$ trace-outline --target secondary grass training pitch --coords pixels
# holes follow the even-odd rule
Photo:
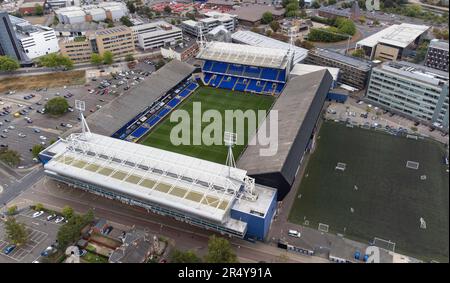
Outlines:
[[[317,229],[319,223],[327,224],[331,233],[342,233],[347,237],[367,243],[378,237],[395,243],[395,251],[424,260],[435,260],[448,263],[449,251],[449,178],[446,165],[442,162],[445,152],[444,146],[433,141],[408,139],[370,130],[358,128],[349,128],[333,122],[324,122],[318,136],[315,152],[311,156],[295,198],[289,219],[293,223],[304,224],[306,219],[310,226]],[[420,162],[419,169],[413,169],[405,167],[407,161]],[[340,161],[346,164],[345,172],[334,168]],[[421,228],[421,217],[426,223],[426,229]],[[421,178],[425,174],[426,179]]]
[[[201,107],[202,113],[211,109],[218,110],[222,116],[222,125],[225,125],[225,110],[241,110],[244,112],[249,109],[257,112],[257,110],[269,110],[274,102],[275,98],[271,96],[252,94],[229,90],[206,87],[200,87],[191,97],[182,103],[177,109],[187,110],[191,118],[191,134],[193,128],[192,115],[194,102],[201,102]],[[170,135],[172,128],[178,123],[172,122],[167,118],[154,128],[146,138],[143,139],[142,144],[203,159],[219,163],[225,163],[228,149],[225,145],[192,145],[192,134],[191,137],[191,145],[173,145],[170,139]],[[244,149],[245,145],[234,145],[233,152],[236,160]],[[244,140],[246,145],[248,140],[247,121],[245,123],[245,135]],[[202,130],[210,123],[202,122]]]

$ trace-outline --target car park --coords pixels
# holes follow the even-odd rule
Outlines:
[[[45,140],[48,139],[44,136],[43,136],[38,137],[42,140]]]
[[[36,133],[40,133],[42,131],[40,129],[36,128],[35,128],[32,130]]]
[[[7,135],[3,134],[1,134],[0,137],[3,138],[7,138]]]
[[[6,144],[0,144],[0,148],[8,148],[8,145]]]
[[[45,249],[45,250],[41,252],[41,256],[46,257],[50,256],[51,255],[56,253],[57,251],[57,249],[51,246],[50,246]]]
[[[56,216],[55,223],[60,223],[64,221],[66,219],[64,217],[60,216],[58,216],[57,218]]]

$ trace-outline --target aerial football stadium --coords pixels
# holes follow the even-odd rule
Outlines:
[[[149,212],[162,215],[229,236],[262,240],[266,238],[277,207],[277,201],[282,200],[291,188],[304,156],[314,142],[317,124],[333,79],[327,69],[301,75],[291,75],[293,51],[263,48],[231,43],[208,42],[201,49],[197,57],[203,64],[198,68],[177,60],[172,60],[128,93],[117,98],[81,122],[85,130],[81,133],[72,132],[69,136],[61,139],[39,154],[48,177],[83,190],[132,205],[143,207]],[[210,107],[224,112],[233,99],[237,99],[244,109],[278,110],[278,122],[284,129],[278,136],[278,151],[271,157],[259,157],[260,145],[245,145],[235,152],[237,167],[226,163],[227,147],[218,148],[222,153],[214,158],[208,157],[208,145],[199,145],[197,150],[182,149],[171,145],[169,135],[157,134],[158,129],[171,127],[169,117],[173,110],[180,109],[197,100],[207,101],[207,94],[211,92]],[[256,137],[249,136],[248,141]]]

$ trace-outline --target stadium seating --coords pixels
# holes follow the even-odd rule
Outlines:
[[[177,105],[181,100],[177,98],[174,98],[168,102],[167,105],[168,106],[172,108],[176,107]]]
[[[204,78],[204,80],[205,84],[209,84],[211,79],[213,75],[214,74],[209,73],[205,73]]]
[[[264,83],[260,81],[256,80],[250,80],[250,82],[247,87],[246,90],[246,91],[259,93],[263,90],[265,82]]]
[[[285,70],[281,70],[278,75],[276,79],[279,81],[281,81],[285,82],[286,80],[286,72]]]
[[[163,108],[157,115],[157,116],[162,118],[163,117],[167,114],[170,110],[166,108]]]
[[[280,94],[282,91],[284,87],[284,84],[281,83],[277,85],[275,92],[275,94]]]
[[[143,136],[149,129],[149,128],[142,126],[141,126],[135,130],[132,134],[135,138],[139,138]]]
[[[237,75],[239,76],[242,75],[243,71],[244,71],[244,67],[242,65],[230,64],[228,70],[228,74]]]
[[[205,61],[204,65],[203,66],[203,71],[210,71],[213,64],[213,62],[209,61]]]
[[[271,93],[269,94],[273,93],[273,92],[276,88],[277,83],[276,85],[276,83],[267,82],[263,90],[263,92],[267,93]]]
[[[229,64],[221,62],[214,62],[212,66],[211,71],[214,72],[222,74],[225,74],[228,68]]]
[[[263,68],[261,74],[261,78],[263,79],[272,80],[276,80],[278,76],[279,70],[267,68]]]
[[[247,77],[256,78],[260,78],[261,70],[260,68],[256,67],[254,67],[246,66],[244,70],[244,71],[243,75]]]
[[[215,79],[214,77],[210,82],[211,87],[212,86],[217,87],[221,81],[223,77],[222,75],[215,75]]]
[[[238,78],[237,77],[233,77],[229,76],[228,77],[224,77],[224,78],[221,82],[219,86],[219,88],[232,89],[233,89],[234,86]]]

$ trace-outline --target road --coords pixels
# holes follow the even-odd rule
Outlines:
[[[408,2],[414,4],[418,4],[422,6],[433,10],[437,10],[449,13],[449,7],[444,7],[432,5],[424,3],[423,3],[419,0],[408,0]]]
[[[163,235],[174,240],[178,249],[187,250],[194,250],[200,255],[206,254],[207,248],[207,240],[211,233],[203,229],[179,222],[170,218],[152,214],[140,208],[134,207],[104,198],[76,189],[70,188],[44,177],[37,182],[29,189],[24,192],[12,202],[24,206],[39,202],[52,209],[60,209],[66,205],[73,207],[75,211],[83,213],[89,209],[93,209],[96,217],[102,218],[128,226],[136,225],[136,227],[146,228],[151,232]],[[257,262],[261,261],[270,262],[278,262],[282,261],[293,262],[328,262],[325,258],[311,257],[290,253],[264,243],[250,243],[246,241],[238,239],[231,239],[231,242],[241,262]]]

